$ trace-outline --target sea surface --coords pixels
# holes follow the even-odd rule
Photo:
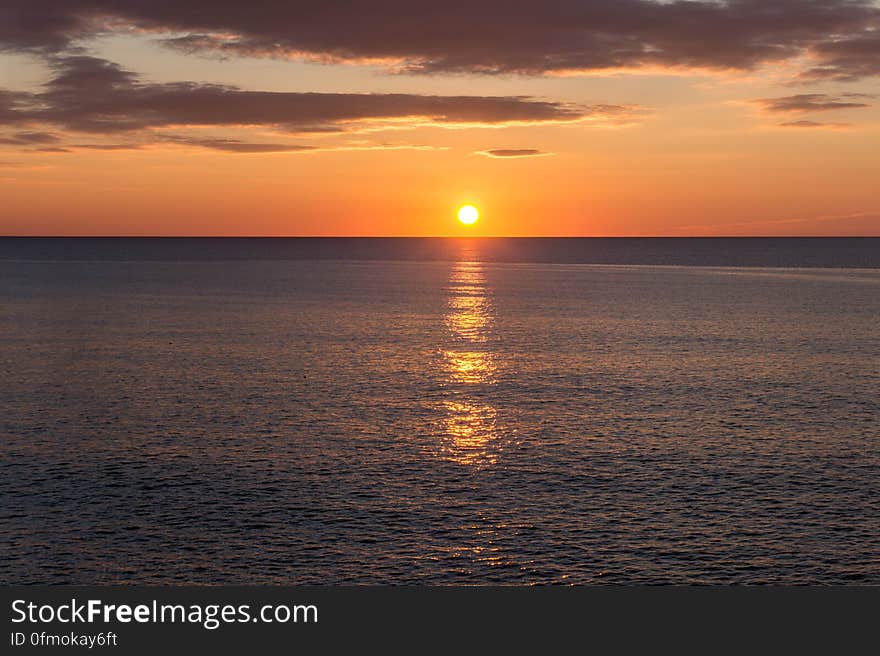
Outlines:
[[[880,584],[880,239],[612,240],[0,239],[0,583],[509,584]]]

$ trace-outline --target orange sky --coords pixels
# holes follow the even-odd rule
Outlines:
[[[526,21],[521,50],[507,44],[504,33],[460,37],[456,50],[438,55],[430,39],[442,40],[442,25],[427,27],[424,42],[399,36],[408,14],[389,1],[386,40],[351,40],[339,15],[339,34],[329,34],[319,16],[312,31],[281,15],[273,22],[238,25],[220,9],[201,26],[174,15],[143,16],[138,10],[70,15],[70,28],[0,30],[0,235],[880,235],[880,81],[880,66],[839,55],[847,41],[876,38],[875,2],[856,3],[862,12],[849,17],[788,13],[786,20],[799,25],[797,42],[780,23],[747,22],[758,35],[788,48],[785,55],[734,51],[730,44],[694,43],[673,29],[646,27],[625,14],[586,15],[569,39],[556,22]],[[607,33],[644,40],[654,58],[588,52],[592,26],[603,21]],[[705,18],[707,32],[746,22],[752,3],[731,2],[728,13]],[[454,213],[465,202],[481,208],[481,221],[467,228],[457,223]],[[12,2],[10,11],[24,13],[41,4]],[[662,13],[666,8],[646,0],[628,3]],[[552,29],[554,41],[539,32]]]

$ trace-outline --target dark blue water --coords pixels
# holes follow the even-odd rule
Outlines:
[[[149,261],[188,260],[314,260],[455,261],[461,258],[463,248],[472,252],[482,262],[557,263],[750,267],[805,267],[880,268],[880,238],[437,238],[44,238],[0,238],[0,260],[126,260]]]
[[[4,583],[749,583],[880,584],[880,329],[880,269],[876,268],[878,240],[15,240],[0,240],[0,580]]]

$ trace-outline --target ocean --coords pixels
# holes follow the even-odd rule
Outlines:
[[[401,584],[880,584],[880,239],[6,239],[0,239],[0,491],[1,583]]]

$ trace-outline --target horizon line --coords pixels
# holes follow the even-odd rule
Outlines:
[[[176,235],[148,234],[144,235],[106,234],[95,235],[63,234],[1,234],[0,239],[463,239],[467,240],[480,239],[880,239],[880,235],[702,235],[471,235],[293,235]]]

